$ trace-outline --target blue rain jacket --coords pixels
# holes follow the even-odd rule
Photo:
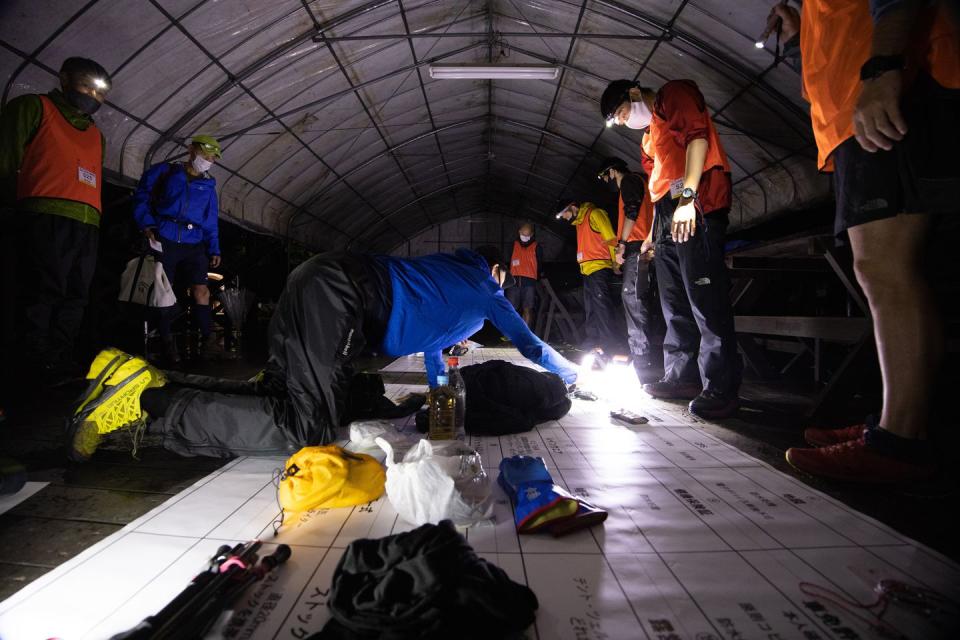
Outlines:
[[[459,249],[454,255],[436,254],[415,258],[399,258],[380,256],[374,258],[389,274],[392,287],[392,309],[381,349],[386,355],[401,356],[424,351],[428,380],[431,387],[437,386],[437,377],[445,370],[441,350],[475,334],[488,319],[531,361],[558,375],[568,384],[576,381],[577,373],[575,366],[533,334],[515,310],[491,275],[485,259],[473,251]]]
[[[204,242],[208,256],[220,255],[218,231],[218,204],[215,179],[208,174],[189,180],[183,164],[164,162],[153,166],[143,174],[134,197],[134,217],[141,230],[150,227],[155,228],[159,236],[174,242],[194,244]]]

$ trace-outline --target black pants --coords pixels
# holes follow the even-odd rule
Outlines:
[[[611,269],[605,268],[588,275],[583,275],[583,292],[585,312],[585,329],[586,339],[582,346],[586,348],[602,347],[607,349],[613,341],[613,300],[612,291],[613,273]]]
[[[18,213],[19,221],[24,225],[18,233],[21,273],[18,277],[18,294],[20,348],[29,365],[42,365],[73,360],[76,340],[80,330],[96,265],[99,229],[95,226],[62,216],[23,211]]]
[[[624,255],[622,297],[630,350],[635,362],[647,366],[659,367],[662,363],[661,349],[664,331],[664,323],[657,292],[656,271],[652,263],[642,260],[638,247],[628,247]]]
[[[655,204],[655,236],[656,245],[655,266],[666,330],[664,341],[664,380],[701,384],[706,389],[725,394],[737,394],[740,385],[742,366],[737,349],[732,308],[730,301],[730,281],[723,254],[724,238],[728,223],[728,212],[721,210],[698,216],[696,234],[687,242],[678,244],[671,239],[670,230],[673,212],[678,200],[663,198]]]
[[[234,455],[285,455],[307,445],[327,444],[335,439],[337,426],[344,415],[352,361],[368,341],[380,340],[389,312],[388,280],[365,258],[324,253],[307,261],[291,273],[268,329],[269,358],[264,380],[255,384],[195,376],[174,376],[168,411],[150,424],[150,432],[162,435],[164,447],[181,454],[226,457]]]

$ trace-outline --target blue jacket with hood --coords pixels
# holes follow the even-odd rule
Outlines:
[[[437,386],[437,377],[445,370],[441,350],[475,334],[483,325],[484,320],[490,320],[504,335],[508,337],[526,358],[558,375],[568,384],[576,381],[577,373],[575,366],[533,334],[515,310],[491,275],[485,259],[473,251],[459,249],[454,255],[436,254],[415,258],[399,258],[380,256],[373,258],[388,272],[392,288],[392,307],[381,350],[387,355],[400,356],[424,351],[427,376],[431,387]]]
[[[204,242],[208,256],[220,255],[218,232],[218,201],[216,191],[216,181],[208,173],[189,180],[183,163],[162,162],[152,166],[143,175],[134,196],[134,217],[140,229],[155,228],[159,236],[169,241],[194,244]]]

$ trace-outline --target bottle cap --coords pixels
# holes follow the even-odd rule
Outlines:
[[[448,366],[459,366],[459,358],[455,356],[451,356],[450,358],[449,356],[447,362]]]

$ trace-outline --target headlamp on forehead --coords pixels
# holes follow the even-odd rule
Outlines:
[[[75,57],[65,59],[60,68],[60,73],[66,75],[71,83],[83,85],[101,92],[110,90],[112,83],[110,75],[101,65],[91,59]]]
[[[611,82],[604,91],[600,100],[600,111],[607,127],[612,127],[616,122],[616,112],[624,103],[630,101],[630,90],[639,86],[635,81],[623,79]]]
[[[622,173],[626,173],[628,171],[628,167],[625,161],[618,157],[611,156],[604,159],[603,163],[597,174],[597,178],[602,181],[606,181],[609,176],[609,171],[613,169]]]

